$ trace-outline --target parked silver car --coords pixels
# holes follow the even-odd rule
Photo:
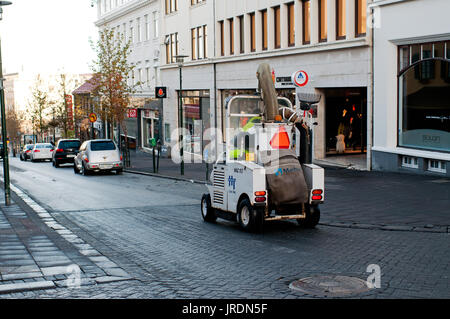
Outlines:
[[[78,153],[74,160],[74,172],[83,174],[84,175],[89,175],[90,173],[104,171],[114,171],[118,174],[121,174],[123,170],[122,159],[119,149],[113,141],[108,139],[100,139],[96,140],[92,140],[86,141],[81,145]]]

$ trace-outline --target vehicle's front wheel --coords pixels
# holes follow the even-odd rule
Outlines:
[[[205,222],[215,222],[217,218],[214,209],[211,204],[211,199],[210,194],[205,194],[202,196],[201,203],[201,211],[202,217]]]
[[[251,232],[261,232],[263,228],[264,220],[264,212],[262,209],[258,209],[252,206],[249,199],[245,198],[241,200],[238,206],[238,213],[237,217],[240,225],[244,230]]]
[[[315,205],[305,204],[305,213],[306,217],[303,219],[298,219],[297,221],[299,225],[305,228],[315,228],[315,226],[319,223],[320,219],[320,210],[318,206],[319,205]]]
[[[24,156],[20,155],[20,160],[23,161],[24,161],[23,157]]]

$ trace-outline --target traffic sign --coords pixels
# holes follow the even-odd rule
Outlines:
[[[156,87],[155,90],[155,96],[158,98],[167,98],[167,87]]]
[[[309,77],[306,71],[301,70],[296,72],[292,75],[292,81],[294,84],[295,85],[299,87],[303,87],[307,85],[309,81]]]
[[[137,109],[128,109],[128,118],[137,118]]]
[[[89,119],[91,123],[93,123],[97,121],[97,115],[94,113],[90,113],[89,115]]]

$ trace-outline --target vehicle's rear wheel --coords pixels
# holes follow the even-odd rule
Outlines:
[[[116,169],[116,174],[119,175],[121,175],[123,173],[123,169],[118,169],[117,171]]]
[[[82,162],[81,169],[80,173],[85,176],[90,175],[89,169],[88,171],[85,167],[85,164],[83,163]]]
[[[215,222],[217,218],[214,209],[211,204],[211,199],[210,194],[203,194],[201,202],[201,209],[202,217],[205,222]]]
[[[20,155],[20,160],[23,161],[24,161],[23,157],[24,156]]]
[[[306,217],[303,219],[297,219],[298,224],[303,227],[306,228],[315,228],[315,226],[319,223],[320,219],[320,210],[318,206],[319,205],[315,205],[305,204],[305,213]]]
[[[237,217],[240,225],[244,230],[252,232],[261,232],[263,228],[264,220],[264,212],[262,209],[258,209],[252,206],[249,199],[245,198],[240,201],[238,208],[238,213]]]
[[[77,174],[79,173],[79,171],[76,164],[74,163],[73,169],[74,167],[74,173]]]

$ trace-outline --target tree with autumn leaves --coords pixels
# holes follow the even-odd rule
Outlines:
[[[116,33],[112,29],[106,28],[99,32],[99,38],[95,45],[92,45],[98,56],[91,67],[94,74],[91,84],[96,88],[94,93],[98,98],[98,105],[96,105],[96,111],[103,119],[124,131],[126,144],[127,129],[124,120],[131,100],[131,96],[136,92],[136,88],[142,83],[129,80],[130,75],[134,75],[135,64],[129,63],[128,58],[131,52],[130,41],[125,41],[124,34]],[[111,129],[110,134],[109,138],[113,138]]]

